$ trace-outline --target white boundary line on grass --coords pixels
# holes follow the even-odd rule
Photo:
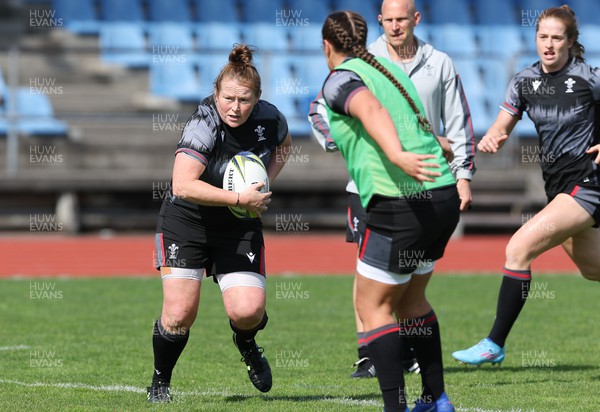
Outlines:
[[[11,384],[28,387],[49,387],[75,389],[85,389],[97,391],[118,392],[147,393],[145,389],[127,385],[92,385],[80,383],[61,383],[25,382],[14,380],[0,379],[0,383]],[[357,400],[350,398],[342,398],[326,397],[322,399],[312,399],[317,401],[343,405],[360,406],[377,406],[381,405],[381,401],[369,400]],[[179,396],[206,396],[213,395],[226,397],[236,395],[233,393],[215,390],[207,391],[194,391],[182,392],[174,391],[173,394]],[[481,408],[459,408],[464,412],[502,412],[497,410],[489,410]],[[514,409],[510,412],[520,412],[520,409]]]
[[[24,350],[29,349],[32,347],[25,345],[18,345],[16,346],[8,346],[0,347],[0,351],[7,351]]]

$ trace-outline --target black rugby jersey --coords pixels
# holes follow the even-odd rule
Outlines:
[[[201,162],[206,167],[199,179],[222,189],[224,171],[230,159],[241,151],[250,151],[257,155],[267,167],[275,149],[283,143],[288,133],[288,127],[286,118],[275,106],[263,100],[259,100],[248,119],[245,123],[235,128],[230,127],[223,122],[218,114],[213,94],[203,100],[195,112],[186,123],[180,140],[177,146],[176,154],[183,153]],[[233,216],[227,207],[205,206],[175,199],[176,203],[197,211],[196,217],[202,220],[206,226],[213,225],[225,226],[238,224],[242,221],[252,221],[260,223],[260,219],[239,219]]]
[[[595,186],[600,185],[600,170],[593,160],[597,154],[590,155],[585,153],[588,148],[600,142],[600,69],[591,67],[579,59],[573,58],[558,72],[544,73],[539,61],[516,74],[510,81],[504,101],[500,108],[521,119],[524,110],[534,123],[539,137],[540,155],[546,193],[550,201],[559,193],[569,191],[576,184]]]

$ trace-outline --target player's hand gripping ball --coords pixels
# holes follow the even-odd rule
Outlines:
[[[269,191],[269,180],[265,166],[259,157],[251,152],[241,152],[231,158],[226,168],[223,179],[223,189],[230,191],[241,193],[248,187],[256,183],[263,182],[266,183],[260,191],[264,193]],[[233,215],[240,219],[249,218],[256,218],[257,214],[241,207],[233,206],[228,206]]]

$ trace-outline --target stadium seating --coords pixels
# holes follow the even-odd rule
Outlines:
[[[149,5],[149,17],[151,21],[172,21],[181,23],[190,22],[192,19],[190,6],[187,0],[149,0],[148,7]]]
[[[305,5],[308,3],[304,0],[288,0],[288,13],[282,17],[291,25],[298,29],[301,27],[312,27],[320,29],[325,17],[331,13],[330,4],[326,1],[312,1],[309,8]],[[300,22],[296,21],[300,18]],[[305,22],[306,26],[302,26]],[[302,19],[308,19],[305,21]]]
[[[52,105],[48,96],[42,93],[36,93],[28,87],[22,87],[17,90],[16,100],[18,120],[17,125],[18,132],[22,134],[29,135],[66,136],[68,132],[68,126],[63,122],[56,119],[53,112]]]
[[[368,24],[377,24],[377,17],[379,13],[379,7],[376,2],[361,0],[335,0],[334,3],[334,10],[351,10],[360,14],[361,14],[367,23]]]
[[[186,102],[198,102],[204,97],[212,92],[212,85],[208,81],[208,77],[202,80],[191,62],[177,62],[175,63],[160,63],[151,65],[149,78],[150,86],[150,90],[154,95],[167,97]]]
[[[431,42],[436,48],[448,54],[452,57],[457,57],[472,56],[476,54],[478,50],[475,28],[469,25],[446,24],[429,28]]]
[[[194,0],[195,12],[195,18],[197,21],[207,23],[212,22],[235,23],[240,21],[238,10],[235,0],[222,0],[216,1],[198,0]]]
[[[108,63],[121,65],[130,68],[148,68],[151,61],[151,57],[146,48],[146,40],[141,25],[134,23],[115,23],[113,24],[105,24],[101,27],[99,42],[102,60]]]
[[[322,49],[322,41],[321,28],[314,25],[309,25],[305,27],[297,27],[290,31],[291,39],[291,51],[297,51],[320,52]]]
[[[128,21],[142,22],[144,19],[143,9],[141,0],[131,0],[127,1],[117,0],[100,0],[100,7],[102,20],[111,22]]]
[[[285,9],[285,4],[283,0],[253,0],[251,1],[243,2],[243,22],[256,23],[262,22],[263,23],[275,24],[278,11],[281,12]]]
[[[579,43],[583,45],[585,49],[585,55],[593,54],[600,55],[600,25],[585,24],[581,26],[579,32],[579,37],[578,39]]]
[[[214,23],[207,23],[197,24],[195,28],[196,38],[197,44],[200,51],[209,50],[231,50],[233,44],[242,42],[242,29],[241,25],[235,24],[229,24],[216,22]]]
[[[452,1],[442,0],[430,0],[428,14],[427,12],[428,20],[431,24],[454,24],[467,25],[473,23],[472,21],[469,4],[466,0],[456,0]]]
[[[97,15],[93,0],[53,0],[53,10],[56,11],[56,18],[61,19],[64,28],[77,34],[88,35],[98,35],[100,28],[100,22]]]
[[[475,23],[482,25],[515,25],[521,23],[517,18],[514,2],[510,1],[489,1],[478,3],[474,1]]]
[[[244,43],[255,46],[257,47],[259,51],[287,51],[289,47],[289,31],[287,27],[273,25],[273,23],[257,23],[253,24],[247,24],[243,26],[242,32]]]
[[[522,31],[517,25],[485,25],[477,27],[477,31],[479,39],[480,49],[483,54],[490,57],[497,57],[508,58],[519,53],[523,52],[526,48],[522,35]]]
[[[578,23],[581,25],[599,25],[600,7],[600,2],[596,1],[588,0],[570,0],[568,3],[575,12],[577,17]],[[582,33],[582,30],[579,31]]]
[[[191,52],[194,48],[194,41],[191,28],[187,25],[183,25],[171,22],[164,23],[157,23],[149,27],[150,41],[152,49],[162,46],[165,47],[177,47],[178,52]]]

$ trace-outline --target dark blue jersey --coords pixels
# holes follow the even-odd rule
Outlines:
[[[199,179],[222,189],[224,171],[230,159],[241,151],[250,151],[257,155],[267,167],[275,149],[283,143],[288,133],[288,125],[285,117],[276,107],[264,100],[259,100],[248,119],[245,123],[235,128],[226,125],[220,118],[215,105],[214,96],[211,95],[203,100],[195,112],[186,123],[175,153],[183,153],[201,162],[206,167]],[[205,225],[227,225],[239,223],[240,219],[234,217],[227,207],[204,206],[182,201],[178,198],[177,202],[197,212],[197,218],[203,220]],[[248,219],[256,221],[259,219]]]
[[[596,154],[590,155],[584,152],[591,146],[600,143],[600,69],[591,67],[579,59],[572,58],[565,67],[554,73],[543,73],[539,61],[516,74],[510,81],[501,109],[519,118],[526,112],[535,125],[539,138],[541,162],[547,197],[552,200],[558,193],[567,191],[576,184],[600,185],[600,171],[594,160]]]

